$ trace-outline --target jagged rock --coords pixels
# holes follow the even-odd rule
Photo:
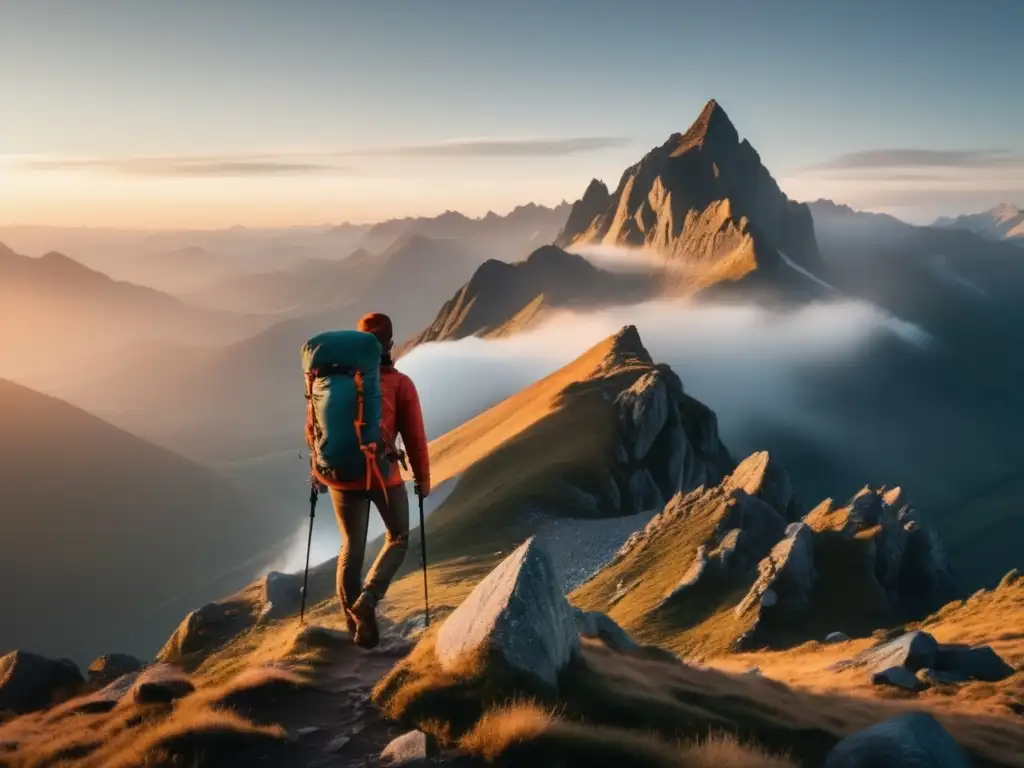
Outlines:
[[[886,685],[900,688],[913,692],[919,692],[929,687],[915,676],[914,672],[902,666],[894,666],[874,673],[871,678],[872,685]]]
[[[820,504],[804,520],[818,532],[829,532],[856,541],[864,550],[863,571],[857,577],[877,584],[895,613],[916,617],[930,614],[960,595],[960,591],[951,573],[944,549],[935,531],[923,521],[909,504],[901,488],[873,490],[866,488],[857,493],[847,506],[834,509],[830,502]]]
[[[845,663],[841,666],[861,666],[879,672],[895,666],[901,666],[913,671],[927,667],[934,667],[938,650],[938,644],[932,635],[921,631],[913,631],[898,638],[861,652],[850,662]]]
[[[1007,663],[989,646],[972,647],[964,645],[944,645],[938,646],[935,658],[935,667],[939,672],[987,682],[997,682],[1005,679],[1015,674],[1015,669]]]
[[[260,618],[264,620],[280,618],[294,614],[300,610],[302,595],[302,577],[298,574],[287,574],[271,570],[262,580],[262,599],[264,607],[260,614]]]
[[[746,494],[765,502],[780,514],[786,522],[795,522],[801,518],[802,508],[795,495],[792,481],[787,471],[766,450],[752,454],[740,463],[732,473],[728,481],[730,487],[741,490]]]
[[[787,522],[775,508],[760,498],[749,494],[741,488],[733,488],[730,492],[729,511],[716,528],[716,534],[719,538],[719,550],[724,546],[731,551],[724,550],[718,556],[724,566],[727,562],[730,572],[742,573],[768,556],[772,549],[785,535]],[[738,531],[730,542],[726,540],[732,530]],[[725,482],[731,487],[734,475]]]
[[[970,768],[970,762],[965,752],[933,716],[920,712],[914,712],[878,723],[844,738],[828,754],[823,768],[880,768],[884,766],[894,768]]]
[[[925,668],[917,671],[917,678],[925,685],[930,686],[956,684],[962,683],[967,681],[966,677],[955,672],[944,671],[931,668]]]
[[[53,660],[31,652],[18,650],[0,658],[0,712],[7,710],[19,714],[40,710],[77,693],[86,682],[75,662],[68,659]]]
[[[105,686],[124,676],[142,669],[143,663],[135,657],[127,654],[109,654],[100,657],[93,661],[88,668],[89,683],[99,687]]]
[[[181,670],[169,664],[159,663],[146,668],[136,679],[132,687],[132,695],[135,702],[140,704],[161,703],[166,703],[188,695],[195,690],[194,685]]]
[[[380,755],[380,765],[394,768],[426,765],[428,760],[437,754],[437,750],[431,738],[421,731],[415,729],[395,739],[387,745]]]
[[[851,639],[849,636],[842,632],[837,631],[828,634],[825,638],[825,642],[831,644],[835,643],[846,642]]]
[[[814,557],[814,548],[811,528],[802,523],[793,523],[786,530],[786,535],[759,564],[759,577],[736,610],[738,617],[756,608],[760,611],[769,607],[773,610],[785,609],[789,613],[798,613],[806,608],[816,575]],[[762,597],[770,590],[775,593],[777,599],[770,607],[763,604]]]
[[[573,612],[560,586],[560,581],[549,556],[535,537],[531,537],[492,571],[445,621],[436,637],[435,650],[439,661],[446,669],[454,669],[469,656],[485,651],[495,655],[511,667],[549,686],[556,686],[558,673],[579,653],[579,639]]]
[[[631,447],[632,460],[640,461],[645,458],[666,424],[669,414],[669,404],[667,387],[662,373],[656,369],[639,378],[631,387],[621,392],[616,400],[621,425],[630,438],[628,443]]]
[[[573,613],[579,633],[583,637],[600,639],[610,648],[623,652],[635,650],[640,647],[617,623],[605,614],[598,612],[589,612],[573,607]]]

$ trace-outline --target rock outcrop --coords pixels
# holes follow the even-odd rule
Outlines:
[[[816,575],[813,535],[811,530],[805,523],[792,523],[786,530],[783,538],[758,565],[758,578],[736,610],[738,616],[753,611],[757,613],[756,628],[766,618],[771,621],[788,620],[801,617],[807,612]]]
[[[85,682],[80,670],[70,659],[50,659],[34,653],[18,650],[0,658],[0,713],[5,710],[21,714],[44,709],[77,693]]]
[[[157,655],[156,661],[166,663],[180,663],[198,655],[208,652],[235,636],[241,631],[255,623],[254,604],[246,599],[230,599],[225,601],[208,603],[189,613]]]
[[[435,648],[438,661],[444,668],[456,670],[479,658],[492,658],[546,686],[557,686],[558,675],[579,651],[578,632],[572,608],[567,601],[550,558],[534,538],[530,538],[497,566],[444,622],[437,634]]]
[[[847,543],[847,549],[862,548],[860,572],[849,577],[876,584],[896,614],[919,618],[935,611],[961,594],[953,576],[942,544],[937,534],[911,506],[900,488],[864,489],[856,495],[847,506],[835,509],[829,499],[807,514],[807,523],[819,533]]]
[[[609,195],[603,185],[592,181],[583,197],[577,202],[555,244],[565,247],[582,244],[646,246],[663,254],[670,265],[677,267],[681,281],[691,290],[726,281],[739,280],[756,271],[779,271],[784,280],[805,291],[821,290],[814,280],[781,263],[787,258],[815,275],[823,270],[809,210],[805,205],[791,202],[780,189],[749,142],[742,140],[723,108],[713,99],[685,134],[673,134],[663,146],[654,149],[623,173],[616,190]]]
[[[166,703],[188,695],[195,690],[195,686],[182,671],[169,664],[155,664],[145,669],[135,680],[131,689],[131,695],[136,703],[142,704],[153,703]]]
[[[262,608],[259,614],[259,620],[265,620],[276,619],[298,613],[301,607],[302,591],[302,579],[300,574],[287,574],[271,570],[262,580]]]
[[[94,660],[87,669],[90,686],[103,687],[126,675],[137,672],[143,668],[143,663],[137,658],[131,655],[115,653],[102,656]]]
[[[878,723],[845,738],[832,749],[826,759],[824,768],[878,768],[882,766],[890,766],[902,768],[970,768],[971,763],[964,751],[932,715],[916,711]]]

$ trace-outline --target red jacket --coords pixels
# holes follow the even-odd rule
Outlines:
[[[383,436],[393,444],[397,437],[401,436],[416,483],[424,491],[429,493],[430,485],[429,456],[425,428],[417,391],[411,379],[391,366],[381,367],[382,421],[381,425]],[[403,482],[398,461],[394,461],[384,479],[386,487],[398,486]],[[326,483],[331,487],[341,490],[363,490],[366,486],[365,479],[349,483]],[[311,407],[307,409],[305,429],[307,445],[313,446],[313,421]]]

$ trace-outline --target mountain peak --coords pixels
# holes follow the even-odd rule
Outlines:
[[[677,156],[692,149],[711,144],[722,146],[735,145],[739,143],[739,135],[737,130],[722,107],[715,99],[711,99],[706,104],[697,118],[684,135],[674,134],[671,143],[676,145],[672,152],[672,156]]]

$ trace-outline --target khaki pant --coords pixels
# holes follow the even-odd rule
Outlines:
[[[368,491],[341,491],[329,489],[342,540],[337,566],[337,590],[343,605],[347,608],[352,606],[362,591],[366,592],[375,605],[383,597],[404,560],[408,548],[409,530],[409,502],[404,483],[385,488],[386,496],[379,488]],[[369,509],[371,501],[379,512],[386,528],[385,544],[369,571],[364,587],[361,577],[364,562],[369,518]]]

